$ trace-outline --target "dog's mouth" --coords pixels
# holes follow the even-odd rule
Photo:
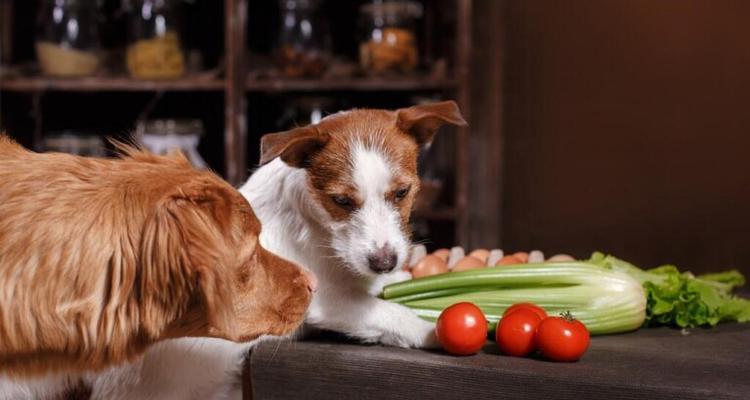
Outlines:
[[[396,270],[396,268],[395,266],[390,268],[381,270],[374,270],[371,268],[369,268],[369,272],[375,277],[385,275],[390,273]]]
[[[308,311],[312,298],[313,291],[309,290],[304,295],[300,295],[288,298],[284,303],[282,309],[276,312],[279,317],[278,330],[274,333],[279,336],[285,336],[294,333],[302,324]]]
[[[303,320],[296,323],[292,323],[288,324],[285,328],[285,333],[279,336],[281,338],[294,340],[299,338],[303,336],[304,326]]]
[[[270,334],[273,336],[279,338],[283,338],[294,339],[298,337],[301,333],[303,325],[304,319],[305,314],[303,312],[300,317],[290,318],[285,318],[278,324],[276,329]]]
[[[262,329],[257,327],[252,334],[240,337],[240,341],[246,342],[260,339],[281,338],[288,338],[292,339],[296,337],[302,326],[306,315],[307,305],[301,306],[296,304],[292,305],[285,305],[282,307],[283,311],[273,309],[274,316],[266,318],[265,324],[261,325]]]

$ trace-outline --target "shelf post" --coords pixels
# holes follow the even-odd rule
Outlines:
[[[471,123],[471,95],[469,78],[472,49],[471,50],[472,40],[471,22],[472,14],[472,0],[456,0],[457,9],[456,18],[457,23],[456,30],[456,36],[455,73],[457,81],[457,102],[464,116]],[[469,244],[470,232],[468,205],[469,177],[468,145],[467,141],[469,128],[463,127],[458,129],[456,140],[456,192],[455,196],[456,214],[456,243],[468,249]]]
[[[13,12],[13,0],[0,0],[0,33],[1,37],[0,42],[0,63],[9,65],[11,63],[12,51]]]
[[[246,159],[247,141],[246,100],[244,90],[244,86],[246,74],[245,67],[245,34],[247,15],[247,0],[225,0],[225,57],[226,63],[225,86],[225,131],[224,138],[225,160],[225,178],[234,185],[240,185],[246,177],[247,166]]]

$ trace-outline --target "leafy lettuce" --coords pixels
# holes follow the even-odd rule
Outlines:
[[[713,326],[723,321],[750,322],[750,301],[733,295],[732,292],[734,288],[745,284],[745,278],[740,272],[733,270],[696,276],[689,272],[680,272],[674,265],[666,265],[646,270],[641,269],[627,262],[610,255],[597,252],[587,261],[608,269],[625,272],[643,284],[647,297],[646,326],[664,325],[688,328],[703,326]]]

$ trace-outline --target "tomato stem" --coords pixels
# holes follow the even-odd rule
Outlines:
[[[568,310],[563,312],[562,313],[561,311],[560,316],[568,322],[573,322],[575,319],[571,312]]]

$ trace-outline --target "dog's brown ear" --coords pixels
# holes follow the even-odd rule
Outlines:
[[[155,332],[164,321],[175,317],[199,296],[210,328],[215,329],[218,336],[231,339],[236,337],[234,303],[234,288],[232,281],[235,274],[232,267],[237,260],[232,260],[231,227],[232,200],[229,186],[224,187],[209,181],[199,181],[183,185],[170,195],[158,206],[153,219],[145,227],[143,249],[143,269],[140,280],[141,296],[146,302],[140,313],[146,329],[156,336],[160,333]]]
[[[330,136],[326,133],[319,132],[315,125],[310,125],[283,132],[267,134],[261,138],[261,144],[260,165],[264,165],[279,156],[286,164],[294,167],[303,168],[307,166],[307,162],[312,155],[317,151],[321,149],[328,143]]]
[[[429,144],[438,130],[443,124],[448,123],[459,126],[467,126],[467,123],[461,114],[457,104],[453,101],[445,101],[441,102],[431,103],[400,109],[396,111],[398,128],[412,135],[416,141],[420,146]]]

